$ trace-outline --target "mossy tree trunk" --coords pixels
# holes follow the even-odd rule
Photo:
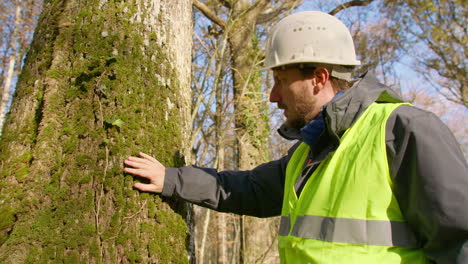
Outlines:
[[[46,1],[33,42],[17,87],[16,94],[6,122],[0,146],[0,263],[188,263],[189,232],[186,223],[190,211],[184,203],[162,200],[159,196],[140,193],[131,187],[135,179],[121,171],[124,158],[142,151],[154,155],[165,165],[179,166],[186,162],[188,138],[190,102],[189,80],[192,25],[190,0],[81,1],[69,0],[65,1]]]

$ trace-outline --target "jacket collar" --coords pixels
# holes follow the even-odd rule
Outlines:
[[[361,78],[356,81],[353,86],[342,95],[326,104],[322,107],[322,112],[325,123],[325,128],[327,133],[334,142],[339,143],[340,138],[343,134],[373,102],[388,103],[395,103],[402,102],[402,99],[392,90],[389,87],[382,84],[373,76],[369,74],[364,74]],[[302,140],[300,130],[289,128],[284,123],[278,130],[279,134],[285,138],[291,140]]]

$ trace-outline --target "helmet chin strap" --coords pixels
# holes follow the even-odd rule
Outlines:
[[[299,69],[303,69],[309,65],[315,68],[318,67],[323,67],[327,68],[331,72],[330,75],[335,78],[347,81],[351,81],[352,79],[352,73],[354,66],[348,66],[325,64],[305,63],[301,63],[299,64],[292,64],[299,68]],[[290,65],[283,65],[278,67],[279,69],[284,70],[292,66]]]
[[[344,66],[340,65],[324,64],[319,64],[311,63],[310,65],[316,68],[317,67],[323,67],[327,68],[330,72],[330,75],[335,78],[347,81],[351,81],[352,79],[352,72],[354,68],[354,66]],[[306,64],[302,63],[297,66],[301,69],[303,69],[307,64]],[[286,68],[286,65],[281,68]]]
[[[331,71],[331,76],[333,77],[347,81],[351,81],[352,71],[353,70],[348,67],[347,67],[339,65],[333,65]]]

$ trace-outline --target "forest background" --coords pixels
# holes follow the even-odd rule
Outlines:
[[[406,100],[419,107],[434,112],[448,125],[455,135],[467,158],[468,152],[468,101],[466,65],[468,61],[467,57],[468,29],[467,25],[468,9],[464,1],[430,0],[416,0],[310,1],[289,0],[263,1],[193,0],[192,7],[193,32],[191,74],[190,78],[191,98],[189,142],[190,157],[186,159],[200,166],[227,170],[250,169],[260,163],[283,156],[292,143],[284,140],[277,135],[276,130],[283,121],[282,116],[275,106],[268,103],[268,93],[272,83],[270,73],[256,71],[262,67],[266,34],[272,25],[287,14],[304,10],[319,10],[334,14],[347,24],[353,35],[358,56],[362,63],[355,76],[370,70],[383,82],[399,92]],[[262,219],[218,213],[196,206],[192,209],[194,213],[193,249],[198,263],[279,263],[275,244],[278,219]],[[15,89],[44,3],[38,0],[20,1],[5,0],[0,3],[0,81],[1,85],[0,134],[7,113],[15,93]],[[108,122],[114,126],[124,125],[119,118]],[[139,258],[129,257],[131,263]],[[8,230],[8,225],[0,226]]]

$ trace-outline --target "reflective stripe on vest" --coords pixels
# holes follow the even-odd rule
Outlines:
[[[393,182],[391,178],[386,154],[385,133],[386,122],[391,113],[401,104],[383,104],[373,103],[341,137],[339,146],[335,151],[322,161],[307,181],[299,197],[296,194],[294,185],[303,168],[310,149],[305,143],[301,143],[295,151],[287,165],[281,223],[279,233],[279,251],[281,263],[315,263],[384,264],[403,263],[420,264],[428,262],[413,233],[404,219],[392,189]]]
[[[412,247],[417,247],[418,243],[413,233],[410,228],[405,222],[393,221],[367,220],[344,218],[338,218],[308,215],[298,216],[295,223],[294,228],[291,232],[292,236],[331,242],[335,242],[355,244],[389,246]],[[287,236],[291,227],[291,221],[290,217],[282,216],[281,219],[279,236]]]

